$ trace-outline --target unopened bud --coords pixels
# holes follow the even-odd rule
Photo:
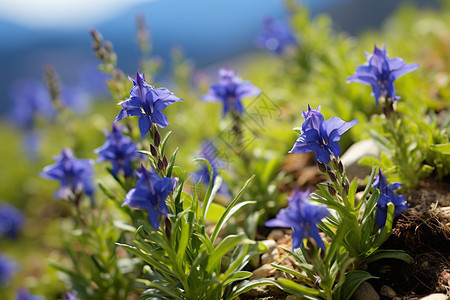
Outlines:
[[[164,218],[165,224],[165,232],[167,237],[170,238],[171,234],[171,228],[172,226],[170,221],[167,216]]]
[[[344,170],[344,165],[343,167],[342,160],[341,162],[339,159],[338,168],[339,173],[343,174]]]
[[[162,171],[165,169],[164,166],[164,164],[162,160],[160,159],[158,159],[157,164],[159,170]]]
[[[328,186],[328,190],[331,195],[334,196],[336,195],[336,191],[329,183]]]
[[[318,161],[318,167],[321,172],[324,173],[327,171],[327,167],[323,162],[319,161]]]
[[[334,171],[330,169],[328,170],[328,174],[330,178],[333,182],[338,183],[336,175]]]
[[[167,168],[169,163],[167,158],[166,155],[164,155],[163,160],[164,168]]]
[[[150,151],[153,157],[154,156],[156,159],[158,156],[157,150],[151,143],[150,145]]]
[[[104,47],[107,52],[111,53],[113,49],[113,44],[109,41],[105,41],[104,43]]]
[[[154,139],[154,143],[156,147],[159,147],[161,142],[161,137],[157,129],[155,132]]]

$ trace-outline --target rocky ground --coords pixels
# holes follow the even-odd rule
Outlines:
[[[411,207],[395,220],[392,237],[385,243],[384,248],[405,250],[415,261],[409,264],[396,260],[384,260],[378,261],[368,266],[368,272],[380,278],[364,283],[355,293],[351,299],[358,300],[394,299],[399,300],[439,300],[450,299],[450,184],[445,181],[423,181],[416,188],[403,192]],[[281,276],[289,278],[292,276],[269,266],[273,262],[292,268],[294,262],[281,247],[291,248],[291,229],[277,229],[265,232],[263,227],[259,237],[268,247],[268,251],[261,256],[260,266],[253,271],[253,278],[277,278]],[[293,185],[303,188],[313,188],[316,184],[324,179],[309,155],[298,155],[289,157],[284,167],[284,171],[293,175]],[[250,291],[239,298],[243,299],[282,299],[290,300],[299,299],[285,293],[274,287],[264,286]],[[291,186],[282,186],[288,191]],[[356,169],[355,172],[364,172]]]

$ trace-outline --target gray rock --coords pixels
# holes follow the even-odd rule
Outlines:
[[[276,230],[273,230],[269,233],[268,238],[271,239],[275,240],[276,241],[284,237],[284,233],[283,230],[279,229],[274,229]]]
[[[378,300],[381,298],[369,282],[363,282],[357,289],[354,293],[351,298],[351,300]]]
[[[253,271],[253,273],[250,279],[259,278],[266,278],[272,275],[276,270],[276,269],[269,264],[265,264]]]
[[[261,257],[261,263],[264,264],[269,264],[275,261],[275,258],[278,254],[278,249],[276,248],[275,247],[272,251],[264,253]]]
[[[384,296],[390,299],[391,299],[397,296],[397,295],[394,289],[393,290],[390,286],[384,285],[381,287],[380,294],[380,295]]]
[[[303,299],[296,296],[292,295],[290,295],[286,297],[285,300],[301,300]]]
[[[450,299],[450,297],[449,297],[444,294],[438,293],[434,293],[422,298],[419,299],[422,300],[446,300]]]
[[[376,143],[371,139],[367,139],[358,142],[354,144],[341,156],[341,160],[345,168],[347,176],[351,180],[356,177],[359,178],[363,178],[371,174],[371,168],[366,166],[362,166],[358,165],[358,161],[364,157],[369,156],[375,157],[379,157],[379,149]]]

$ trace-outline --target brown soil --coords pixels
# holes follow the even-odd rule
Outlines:
[[[387,285],[394,289],[404,299],[412,299],[433,293],[443,293],[450,297],[450,185],[442,182],[429,182],[421,182],[418,187],[404,193],[410,205],[410,209],[397,219],[394,225],[393,233],[389,240],[385,243],[384,248],[391,249],[403,249],[413,258],[414,262],[409,264],[393,260],[387,260],[379,261],[370,266],[369,270],[381,279],[371,282],[378,291],[382,285]]]

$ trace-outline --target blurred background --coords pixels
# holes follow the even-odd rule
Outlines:
[[[139,14],[144,17],[151,34],[153,55],[161,57],[165,63],[158,79],[163,81],[168,69],[172,48],[177,47],[183,49],[185,56],[194,62],[197,67],[203,68],[214,63],[256,50],[255,45],[255,38],[262,29],[262,19],[269,16],[276,19],[286,19],[286,11],[282,1],[276,0],[245,0],[210,1],[194,0],[123,0],[111,1],[103,0],[91,1],[87,0],[69,1],[45,0],[36,1],[26,0],[0,1],[0,70],[0,114],[4,114],[8,109],[12,101],[11,93],[15,92],[14,82],[24,77],[42,80],[44,67],[48,63],[53,65],[68,88],[100,93],[106,93],[103,80],[96,80],[96,61],[92,50],[89,29],[94,28],[99,30],[106,40],[111,40],[119,57],[118,66],[128,74],[134,74],[138,66],[140,54],[136,38],[136,18]],[[422,0],[413,1],[369,0],[305,0],[300,2],[309,8],[312,16],[325,12],[330,15],[337,30],[356,35],[369,29],[375,29],[401,5],[413,2],[422,7],[437,7],[440,1]]]

